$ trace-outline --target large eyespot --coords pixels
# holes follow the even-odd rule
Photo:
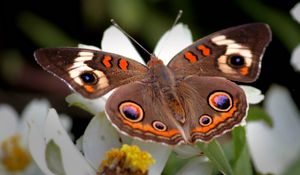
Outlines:
[[[163,123],[159,121],[154,121],[152,124],[153,128],[159,131],[166,131],[167,130],[167,126]]]
[[[239,55],[233,55],[229,56],[228,60],[228,64],[234,67],[243,67],[245,64],[245,58],[243,56]]]
[[[213,120],[209,115],[203,114],[205,115],[200,116],[199,120],[199,124],[202,126],[207,126],[211,124]]]
[[[80,77],[83,82],[87,84],[93,84],[97,83],[97,79],[98,80],[96,75],[92,72],[85,72],[81,74],[80,73]]]
[[[119,105],[119,112],[121,113],[122,117],[131,122],[139,122],[143,119],[144,115],[143,109],[137,104],[133,102],[124,102]]]
[[[218,91],[218,92],[211,93],[208,99],[208,102],[209,104],[214,110],[224,112],[228,111],[232,106],[232,100],[231,96],[227,93],[226,92],[222,92]]]

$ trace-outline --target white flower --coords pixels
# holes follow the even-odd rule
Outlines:
[[[291,64],[294,68],[295,70],[300,71],[300,44],[296,46],[296,47],[293,51],[291,57]],[[300,23],[300,3],[297,3],[291,10],[290,12],[293,18],[299,23]]]
[[[247,137],[251,154],[256,168],[259,172],[263,173],[282,174],[285,169],[296,159],[299,154],[300,150],[300,141],[298,138],[300,131],[300,114],[289,93],[286,88],[275,85],[274,84],[266,94],[266,99],[264,102],[264,106],[265,110],[269,113],[272,118],[273,122],[273,128],[267,126],[264,122],[260,121],[252,122],[248,123],[247,128]]]
[[[0,104],[0,175],[15,175],[19,174],[26,175],[37,175],[42,173],[31,158],[27,145],[28,133],[28,126],[26,121],[33,118],[37,119],[41,116],[46,115],[49,105],[46,100],[34,100],[28,104],[23,111],[22,115],[19,117],[17,113],[11,106],[4,104]]]

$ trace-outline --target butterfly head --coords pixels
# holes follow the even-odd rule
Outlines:
[[[150,68],[152,68],[156,66],[157,65],[163,65],[164,64],[162,60],[155,56],[151,56],[150,60],[147,62],[147,66]]]

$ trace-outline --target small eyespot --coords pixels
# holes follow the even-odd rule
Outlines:
[[[222,92],[218,91],[211,94],[210,95],[208,99],[208,102],[211,107],[215,110],[217,111],[224,112],[229,111],[232,106],[232,100],[231,96],[227,93],[226,92]]]
[[[200,116],[199,120],[199,124],[202,126],[207,126],[211,124],[213,120],[209,115],[203,114],[205,115]]]
[[[143,119],[144,115],[143,109],[137,104],[133,102],[124,102],[119,105],[119,112],[121,113],[122,117],[131,122],[139,122]]]
[[[83,82],[87,84],[95,84],[97,81],[98,80],[96,75],[92,72],[85,72],[81,74],[80,73],[80,77]]]
[[[152,124],[153,128],[160,131],[166,131],[167,130],[167,126],[163,123],[159,121],[154,121]]]
[[[245,65],[245,58],[243,56],[239,55],[233,55],[229,57],[228,60],[229,65],[231,65],[235,67],[241,67]]]

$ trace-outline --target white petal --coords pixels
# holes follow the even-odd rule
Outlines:
[[[78,44],[78,48],[83,48],[88,49],[101,51],[99,50],[101,49],[95,46],[82,44]]]
[[[19,175],[40,175],[44,174],[37,165],[33,162],[26,168],[26,170],[22,172],[21,171]]]
[[[278,86],[272,86],[266,96],[266,99],[264,103],[266,111],[269,113],[272,118],[274,125],[273,129],[266,126],[264,122],[252,122],[247,125],[247,137],[252,157],[253,157],[255,167],[262,173],[271,173],[278,174],[282,173],[285,168],[295,159],[298,154],[295,154],[300,151],[300,140],[298,139],[300,131],[300,125],[299,112],[291,97],[289,93],[285,88]]]
[[[300,44],[298,45],[297,45],[295,49],[293,51],[291,55],[291,65],[293,66],[294,70],[299,71],[300,71]]]
[[[74,93],[66,97],[66,101],[71,105],[78,106],[85,109],[86,110],[91,113],[95,115],[96,115],[104,111],[105,107],[105,105],[106,99],[102,98],[93,99],[89,99],[85,98],[80,95],[76,93]]]
[[[211,163],[204,159],[206,158],[198,157],[199,158],[192,159],[175,175],[207,175],[212,174],[213,168],[212,163]]]
[[[60,122],[61,122],[63,126],[66,131],[70,132],[72,128],[72,121],[70,117],[68,115],[64,114],[59,114],[59,116]]]
[[[36,123],[36,126],[40,126],[40,130],[42,130],[50,105],[48,101],[44,99],[39,100],[37,99],[33,100],[25,107],[25,108],[22,113],[22,117],[19,126],[19,131],[22,135],[22,139],[24,144],[27,145],[27,136],[29,131],[28,130],[28,123],[32,122]]]
[[[240,86],[244,91],[246,95],[247,100],[249,104],[257,104],[261,102],[264,98],[264,96],[259,89],[256,88],[251,86],[241,85]]]
[[[96,170],[99,166],[105,156],[105,153],[109,150],[113,148],[119,148],[121,145],[119,135],[115,128],[113,127],[106,117],[104,113],[102,113],[102,115],[95,116],[91,121],[85,131],[83,136],[82,145],[83,151],[86,158]]]
[[[290,12],[291,14],[294,18],[296,20],[300,23],[300,3],[297,3],[291,10]]]
[[[41,126],[37,126],[35,122],[29,124],[28,144],[29,150],[32,157],[41,170],[47,175],[54,175],[48,168],[46,161],[45,154],[46,144],[45,140],[43,136],[43,132],[40,129]]]
[[[104,99],[108,99],[112,93],[113,93],[116,88],[112,90],[107,93],[103,96]]]
[[[155,159],[156,163],[150,167],[149,171],[149,175],[156,175],[161,174],[170,155],[172,151],[172,148],[161,144],[148,142],[145,142],[134,139],[132,143],[132,145],[137,145],[142,151],[146,151],[150,153],[154,159]]]
[[[139,54],[128,38],[123,34],[120,30],[113,26],[111,26],[104,32],[101,44],[102,51],[109,52],[124,56],[137,61],[143,64],[145,64],[144,61]]]
[[[166,64],[179,52],[186,47],[193,43],[192,35],[187,25],[179,24],[178,24],[172,28],[163,35],[156,46],[154,50],[154,54],[159,58],[163,60],[164,64]]]
[[[0,143],[5,139],[6,139],[15,134],[16,134],[17,127],[18,121],[18,115],[14,109],[10,106],[5,104],[1,105],[0,106]]]
[[[52,139],[59,146],[61,150],[64,167],[66,174],[79,175],[90,175],[95,174],[95,172],[82,155],[76,148],[71,139],[69,138],[67,133],[62,126],[59,120],[58,115],[54,109],[50,109],[49,112],[46,122],[45,131],[45,135],[47,142]]]

